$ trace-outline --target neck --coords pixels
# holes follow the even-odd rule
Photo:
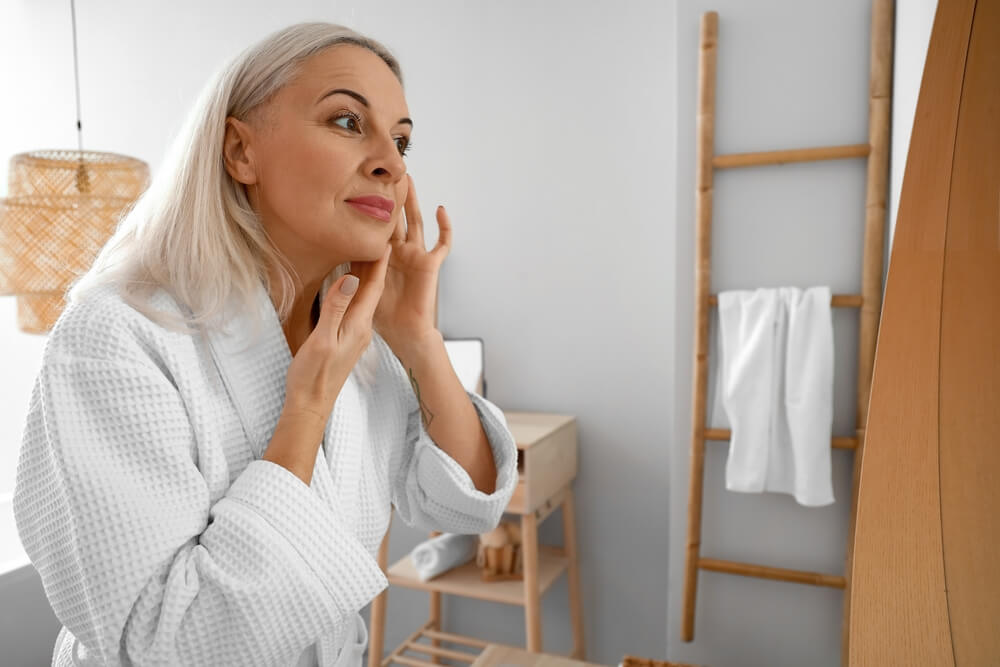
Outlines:
[[[322,278],[305,284],[298,292],[295,297],[290,311],[286,320],[282,323],[282,327],[293,355],[315,327],[318,321],[320,308],[318,301],[322,284]],[[272,277],[272,284],[275,288],[276,293],[271,296],[276,311],[283,295],[280,284],[275,277]]]

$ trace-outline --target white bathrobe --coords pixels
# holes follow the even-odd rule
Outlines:
[[[31,397],[17,471],[14,506],[18,531],[63,629],[53,655],[53,664],[263,666],[360,665],[368,634],[358,612],[389,585],[376,559],[394,505],[404,523],[426,530],[473,534],[495,529],[517,484],[516,446],[500,409],[478,395],[469,393],[487,435],[498,472],[494,494],[478,492],[467,472],[429,438],[421,419],[414,391],[399,360],[378,333],[344,385],[328,422],[310,486],[281,466],[261,459],[282,410],[290,350],[263,283],[257,295],[264,326],[256,343],[248,315],[237,318],[227,332],[198,336],[175,333],[140,315],[107,286],[68,306],[50,333]],[[173,299],[160,290],[153,306],[181,314]]]

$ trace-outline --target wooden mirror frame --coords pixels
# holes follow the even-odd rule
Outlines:
[[[943,0],[937,5],[905,171],[878,338],[860,479],[850,591],[849,665],[1000,665],[1000,553],[1000,324],[1000,0]]]

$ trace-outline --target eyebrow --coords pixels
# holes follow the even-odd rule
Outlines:
[[[336,94],[345,94],[352,97],[368,109],[370,105],[368,101],[364,96],[357,92],[349,89],[341,88],[337,88],[329,91],[325,93],[317,100],[317,104],[329,96]],[[407,117],[404,117],[398,120],[396,124],[408,124],[413,128],[413,123],[411,119]]]

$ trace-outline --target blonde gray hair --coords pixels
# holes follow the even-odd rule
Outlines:
[[[397,60],[382,44],[338,24],[312,22],[293,25],[274,33],[236,57],[207,83],[166,155],[161,169],[149,188],[123,217],[87,272],[76,279],[66,292],[67,302],[77,302],[85,292],[100,285],[115,285],[124,300],[156,323],[173,330],[192,334],[193,328],[224,326],[231,298],[238,307],[256,313],[255,293],[262,281],[273,295],[268,269],[274,269],[283,287],[281,302],[276,307],[281,323],[287,319],[300,282],[288,259],[275,247],[249,202],[244,186],[233,179],[224,167],[222,150],[227,116],[244,120],[294,78],[301,63],[312,55],[338,44],[353,44],[371,50],[387,64],[402,85],[402,74]],[[150,298],[160,287],[192,314],[182,319],[151,307]],[[334,281],[349,270],[349,263],[337,267],[324,279],[320,299]]]

